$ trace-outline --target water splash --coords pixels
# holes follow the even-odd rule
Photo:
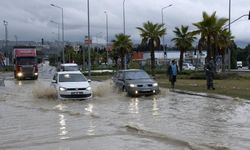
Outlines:
[[[35,84],[32,91],[33,96],[40,99],[57,99],[57,93],[55,88],[49,85],[44,84],[44,83],[39,82]]]
[[[94,98],[95,97],[100,97],[98,98],[106,97],[105,99],[107,99],[107,96],[109,98],[120,96],[119,94],[120,93],[116,91],[118,90],[114,88],[111,80],[105,80],[107,81],[97,82],[93,82],[92,86],[91,84],[93,91]]]

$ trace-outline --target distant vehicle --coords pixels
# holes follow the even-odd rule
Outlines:
[[[52,85],[56,88],[57,94],[59,99],[88,99],[92,97],[92,90],[90,84],[91,81],[86,78],[80,71],[62,71],[64,72],[59,72],[55,73],[55,74],[52,81]]]
[[[29,46],[30,47],[24,46],[15,46],[13,50],[13,54],[14,72],[14,77],[17,79],[23,79],[28,78],[35,79],[35,81],[38,77],[38,71],[37,60],[36,47],[33,47]]]
[[[237,61],[237,69],[242,68],[242,61]]]
[[[49,59],[46,57],[44,58],[43,59],[43,64],[48,65],[50,65]]]
[[[183,63],[183,70],[195,70],[195,66],[191,65],[193,64],[187,63]]]
[[[59,67],[58,71],[79,71],[80,70],[78,65],[74,63],[63,63],[65,64],[61,64]]]
[[[113,82],[116,87],[123,91],[126,91],[129,96],[133,96],[150,95],[156,94],[160,92],[159,88],[158,83],[147,74],[144,70],[134,69],[130,69],[128,70],[121,70],[117,72],[115,76],[113,76]]]

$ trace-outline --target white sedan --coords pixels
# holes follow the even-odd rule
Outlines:
[[[193,64],[187,63],[183,63],[183,70],[195,70],[195,66],[191,65]]]
[[[57,72],[54,76],[52,81],[52,85],[56,88],[59,100],[60,99],[88,99],[92,97],[92,90],[90,84],[91,81],[86,79],[86,77],[79,71],[65,71],[61,72]]]

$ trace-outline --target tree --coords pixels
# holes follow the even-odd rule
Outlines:
[[[143,27],[138,27],[136,28],[140,31],[140,35],[142,39],[142,45],[147,45],[149,48],[151,55],[151,73],[154,77],[155,73],[155,56],[154,51],[158,48],[160,47],[160,37],[166,34],[166,28],[164,28],[164,24],[155,24],[149,21],[145,23],[144,22]]]
[[[215,42],[216,44],[214,45],[218,47],[214,48],[215,49],[217,49],[219,54],[222,56],[222,69],[224,72],[225,68],[225,63],[224,59],[225,53],[227,48],[231,46],[233,42],[233,38],[235,37],[231,36],[231,34],[227,29],[223,29],[219,31],[218,34],[217,40]]]
[[[181,28],[175,27],[175,30],[172,32],[174,32],[176,37],[171,40],[172,41],[174,41],[176,46],[180,51],[180,58],[179,63],[180,71],[182,71],[183,61],[183,55],[186,50],[192,48],[192,43],[196,38],[192,32],[188,32],[188,28],[190,27],[186,26],[183,26],[182,24]]]
[[[126,35],[121,33],[116,35],[115,36],[115,40],[111,41],[113,42],[113,49],[118,52],[116,53],[121,59],[121,63],[122,69],[125,69],[124,60],[125,55],[132,49],[132,40],[131,40],[129,35]]]
[[[212,45],[217,41],[218,34],[222,29],[225,24],[228,20],[229,19],[223,18],[217,18],[216,16],[216,12],[212,13],[212,15],[210,16],[205,12],[203,12],[203,20],[199,22],[195,23],[192,24],[197,27],[197,30],[193,32],[193,33],[202,35],[201,36],[198,45],[199,49],[203,48],[207,49],[207,59],[210,60],[212,56],[215,56],[216,54],[216,49],[213,49],[215,51],[212,51]],[[216,45],[215,47],[217,47]],[[214,58],[215,60],[215,57]]]

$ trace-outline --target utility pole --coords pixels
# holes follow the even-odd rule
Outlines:
[[[231,67],[231,50],[229,46],[228,51],[228,71],[230,71]],[[231,33],[231,0],[229,0],[229,33]]]
[[[8,49],[7,50],[8,46],[8,30],[7,25],[8,27],[8,23],[5,19],[3,22],[5,27],[5,48],[6,56],[8,59],[10,55]]]
[[[123,33],[125,36],[125,0],[123,0]],[[128,68],[127,67],[127,62],[126,64],[127,60],[127,54],[125,53],[124,65],[124,69]]]
[[[64,14],[63,7],[58,6],[54,4],[50,4],[51,6],[61,9],[62,17],[62,59],[63,63],[65,63],[64,52],[65,43],[64,40]]]
[[[165,48],[165,43],[164,34],[162,37],[162,44],[163,46],[164,58],[168,59],[167,58],[167,52]],[[161,9],[162,23],[165,27],[164,22],[164,17],[163,13],[164,9],[165,9],[172,6],[174,4],[169,4],[171,5],[166,6]]]
[[[107,65],[108,63],[108,15],[107,11],[104,11],[104,12],[106,15],[106,54],[107,56],[106,55],[107,59]]]
[[[88,76],[90,79],[91,75],[91,57],[90,42],[91,42],[90,35],[90,17],[89,4],[89,0],[87,0],[87,10],[88,14],[87,12],[88,20]]]

